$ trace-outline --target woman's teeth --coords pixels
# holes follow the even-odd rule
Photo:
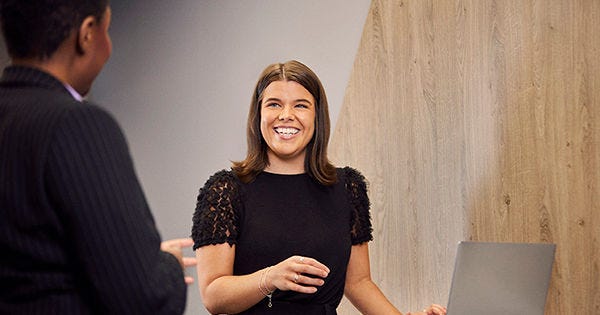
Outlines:
[[[278,134],[287,135],[293,135],[298,133],[299,131],[298,129],[294,128],[275,128],[275,130]]]

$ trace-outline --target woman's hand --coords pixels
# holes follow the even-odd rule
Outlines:
[[[287,291],[289,290],[308,294],[317,292],[317,287],[324,285],[324,280],[330,272],[329,268],[316,260],[312,258],[300,256],[293,256],[273,266],[272,266],[265,276],[266,288],[272,291],[276,289]]]
[[[447,310],[446,309],[446,308],[436,304],[433,304],[428,307],[424,309],[420,312],[415,312],[412,313],[410,312],[405,315],[445,315]]]

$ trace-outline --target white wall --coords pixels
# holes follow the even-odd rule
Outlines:
[[[114,48],[112,57],[94,85],[92,98],[113,113],[125,131],[139,176],[163,238],[169,238],[189,236],[197,192],[211,174],[230,165],[229,161],[242,159],[246,153],[245,126],[250,97],[255,83],[262,69],[271,63],[296,59],[308,65],[319,75],[328,94],[333,124],[338,115],[370,3],[366,0],[254,1],[204,1],[190,0],[170,1],[150,0],[130,1],[112,1],[113,19],[111,30]],[[200,302],[197,286],[189,288],[187,314],[207,314]]]

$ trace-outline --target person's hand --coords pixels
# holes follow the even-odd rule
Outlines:
[[[430,306],[424,309],[420,312],[409,312],[405,315],[445,315],[447,311],[445,307],[435,304],[431,304]]]
[[[316,260],[312,258],[300,256],[293,256],[267,269],[266,278],[266,284],[268,289],[272,291],[276,289],[287,291],[289,290],[308,294],[317,292],[317,287],[324,285],[324,280],[330,272],[329,268]]]
[[[191,238],[181,238],[177,239],[173,239],[164,241],[161,244],[161,250],[169,253],[176,257],[179,262],[184,270],[188,267],[196,266],[196,258],[188,257],[183,257],[182,248],[191,247],[194,243]],[[186,284],[191,284],[194,282],[194,278],[189,276],[185,276],[184,279]]]

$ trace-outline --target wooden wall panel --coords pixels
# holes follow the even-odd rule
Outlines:
[[[373,278],[401,310],[417,310],[431,302],[446,304],[457,241],[465,239],[488,241],[551,242],[559,244],[547,306],[547,314],[600,314],[600,35],[600,0],[509,1],[407,1],[373,0],[340,116],[331,143],[331,156],[338,165],[351,165],[362,171],[369,181],[375,239],[370,245]],[[340,308],[341,315],[356,313],[345,303]]]

